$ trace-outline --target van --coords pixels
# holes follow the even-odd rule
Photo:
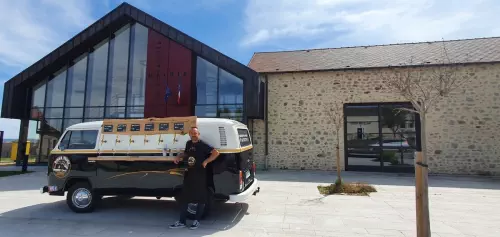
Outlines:
[[[179,202],[183,181],[183,175],[187,168],[187,159],[175,164],[174,159],[185,148],[186,142],[190,139],[188,132],[194,126],[198,127],[201,139],[218,150],[220,154],[216,160],[207,165],[207,176],[208,201],[205,206],[204,217],[209,214],[215,202],[242,202],[252,195],[256,195],[260,190],[256,176],[256,166],[251,155],[253,149],[252,140],[246,125],[234,120],[219,118],[199,118],[191,116],[182,117],[135,119],[113,119],[75,124],[66,129],[49,156],[48,169],[48,184],[40,189],[41,193],[66,197],[67,204],[72,211],[79,213],[92,212],[102,196],[117,196],[123,198],[129,198],[134,196],[155,197],[159,199],[163,197],[174,198]],[[189,213],[194,216],[197,204],[188,204]]]

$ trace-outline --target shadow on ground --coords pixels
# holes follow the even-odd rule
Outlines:
[[[257,178],[262,181],[296,182],[327,183],[333,183],[336,178],[336,171],[320,171],[284,170],[268,170],[257,172]],[[500,177],[459,176],[429,175],[429,186],[433,187],[481,189],[492,189],[496,190],[500,189]],[[392,173],[362,172],[344,171],[341,174],[344,181],[351,182],[363,182],[375,185],[415,186],[414,174],[410,173],[404,173],[402,174]]]
[[[176,202],[170,199],[139,198],[127,199],[120,199],[113,197],[104,197],[93,213],[74,213],[67,206],[65,201],[60,201],[49,203],[35,205],[17,209],[0,214],[0,223],[7,221],[5,220],[25,219],[29,222],[54,224],[55,223],[60,226],[69,227],[67,231],[71,231],[72,234],[86,226],[92,228],[89,230],[84,230],[86,234],[92,234],[92,229],[98,229],[100,235],[103,230],[103,226],[108,229],[116,230],[121,229],[124,231],[140,228],[149,229],[158,229],[158,231],[169,232],[168,226],[178,220],[179,216],[179,208]],[[203,227],[195,231],[202,231],[204,236],[221,231],[230,229],[237,225],[244,216],[248,214],[248,204],[244,203],[217,203],[209,216],[200,221]],[[188,219],[187,223],[190,224],[191,220]]]

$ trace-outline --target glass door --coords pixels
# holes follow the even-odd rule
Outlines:
[[[347,156],[346,164],[350,167],[355,167],[359,169],[366,169],[370,170],[377,169],[381,166],[380,155],[380,143],[379,120],[378,105],[360,105],[358,106],[347,106],[345,110],[346,122],[346,148],[346,158]]]
[[[368,104],[347,104],[344,109],[345,123],[345,161],[347,170],[387,171],[388,172],[414,172],[414,155],[417,135],[415,128],[415,114],[404,110],[403,108],[413,108],[408,103],[370,103]]]

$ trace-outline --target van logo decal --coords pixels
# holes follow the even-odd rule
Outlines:
[[[55,160],[52,167],[54,174],[57,178],[64,178],[69,172],[71,168],[71,163],[67,156],[58,156]]]
[[[190,166],[194,166],[196,161],[196,159],[195,158],[191,156],[191,157],[188,158],[188,165]]]

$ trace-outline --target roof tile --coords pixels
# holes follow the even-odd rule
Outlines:
[[[398,44],[336,48],[273,52],[263,52],[255,53],[248,65],[249,67],[258,72],[284,72],[307,71],[332,70],[351,68],[371,68],[406,65],[425,65],[440,64],[445,48],[451,61],[459,63],[500,62],[500,37],[493,37],[489,38],[483,38],[443,41]]]

